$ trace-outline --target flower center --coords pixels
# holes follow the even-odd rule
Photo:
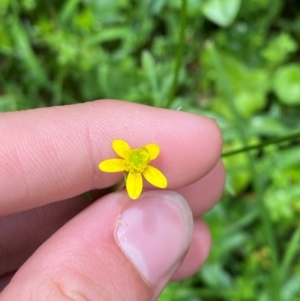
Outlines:
[[[147,149],[143,147],[141,148],[132,150],[129,154],[125,160],[126,160],[126,164],[127,166],[126,171],[131,172],[137,172],[142,173],[148,166],[149,161],[150,163],[149,153]]]

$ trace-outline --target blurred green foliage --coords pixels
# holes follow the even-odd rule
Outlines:
[[[183,40],[183,53],[178,76],[178,82],[174,82],[175,65],[178,61],[179,37],[182,26],[180,15],[182,1],[152,0],[137,1],[113,0],[43,0],[0,0],[0,112],[89,101],[102,98],[114,98],[161,107],[177,108],[181,106],[184,111],[207,115],[216,119],[222,130],[224,138],[224,152],[245,146],[240,134],[244,134],[248,144],[262,144],[269,139],[289,135],[300,130],[300,65],[299,61],[300,21],[300,1],[293,0],[188,0]],[[300,226],[300,158],[299,143],[294,140],[253,151],[257,173],[254,180],[249,164],[249,158],[244,152],[224,158],[227,174],[226,191],[222,200],[205,218],[211,227],[213,240],[212,251],[208,261],[196,275],[184,281],[170,284],[160,297],[161,301],[173,300],[238,301],[257,300],[261,301],[274,300],[295,301],[300,299]],[[216,49],[226,77],[225,82],[210,54],[210,44]],[[273,248],[266,240],[264,229],[270,220],[273,239],[278,242]],[[228,103],[227,88],[232,92],[230,99],[239,117],[238,121]],[[271,252],[277,252],[279,259],[277,268],[271,260]],[[267,209],[267,216],[261,215],[258,198]],[[259,194],[255,187],[255,179],[263,188],[263,193]],[[270,275],[278,273],[278,284]],[[174,98],[168,102],[173,89]]]

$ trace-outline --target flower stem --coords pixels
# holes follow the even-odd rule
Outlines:
[[[114,192],[120,190],[124,188],[126,184],[125,178],[122,178],[120,181],[109,187],[104,189],[102,189],[103,193],[103,195],[106,194]],[[90,192],[86,192],[81,195],[86,199],[91,202],[93,202],[98,198],[95,198]]]
[[[125,177],[123,178],[118,182],[109,188],[111,192],[114,192],[120,190],[124,188],[126,184]]]
[[[278,138],[274,139],[258,144],[252,145],[248,145],[244,147],[234,150],[222,153],[222,157],[225,157],[248,151],[250,150],[261,149],[269,145],[278,144],[284,142],[290,141],[294,141],[300,139],[300,132],[298,132]]]

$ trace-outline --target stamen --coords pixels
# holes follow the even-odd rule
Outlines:
[[[125,160],[126,162],[127,167],[126,171],[131,172],[137,172],[141,173],[147,168],[148,164],[150,161],[150,157],[149,153],[147,149],[143,147],[144,148],[135,149],[130,152]]]

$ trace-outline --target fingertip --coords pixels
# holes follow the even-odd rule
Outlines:
[[[120,178],[120,174],[104,174],[99,171],[99,162],[107,159],[116,157],[111,145],[112,141],[117,138],[125,140],[134,148],[154,143],[159,145],[161,152],[152,164],[166,175],[170,189],[190,184],[208,173],[216,163],[220,155],[222,146],[221,133],[215,121],[204,116],[113,100],[102,100],[93,102],[60,107],[46,108],[8,114],[0,123],[0,127],[4,133],[1,137],[0,163],[4,166],[0,175],[0,190],[3,194],[3,200],[0,204],[1,213],[8,214],[28,209],[75,196],[91,189],[101,189],[115,184]],[[22,162],[21,169],[18,162]]]
[[[105,196],[92,204],[81,212],[62,227],[55,233],[37,250],[17,272],[10,283],[2,292],[3,300],[31,300],[32,295],[37,300],[41,300],[46,296],[53,300],[76,300],[80,298],[87,300],[151,300],[159,294],[181,262],[184,255],[190,244],[192,234],[193,222],[191,211],[184,198],[174,191],[149,191],[145,193],[136,201],[131,201],[125,191],[123,190]],[[118,245],[116,241],[115,232],[117,232]]]
[[[218,201],[222,195],[225,183],[225,178],[226,176],[225,169],[221,158],[217,163],[212,169],[212,170],[199,180],[195,182],[190,185],[180,188],[177,191],[185,197],[188,202],[190,206],[194,216],[198,217],[212,208]]]
[[[178,269],[172,277],[172,280],[178,280],[183,279],[189,277],[197,272],[204,263],[208,257],[211,246],[211,236],[210,231],[206,223],[202,220],[196,220],[194,224],[194,230],[192,238],[191,244],[183,261]]]

